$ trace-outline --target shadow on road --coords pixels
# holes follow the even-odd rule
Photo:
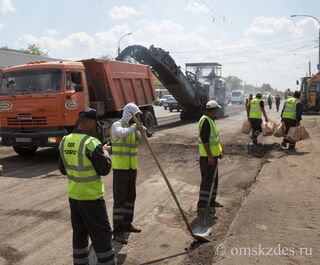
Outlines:
[[[0,158],[0,163],[3,167],[3,177],[24,178],[31,178],[41,176],[43,176],[43,178],[60,176],[60,174],[49,173],[57,170],[58,158],[58,152],[51,148],[49,149],[44,149],[37,152],[33,155],[28,157],[22,157],[18,155],[13,154],[3,158]]]
[[[160,125],[159,125],[155,128],[155,132],[166,130],[168,129],[177,127],[189,124],[196,122],[197,121],[184,121],[178,120],[180,121],[176,121],[171,123]]]
[[[305,155],[310,154],[310,152],[306,152],[293,150],[285,150],[285,153],[288,155],[297,156],[301,156]]]
[[[164,264],[161,262],[165,262],[165,264],[170,264],[170,262],[168,260],[181,256],[185,255],[200,247],[201,245],[201,243],[192,243],[190,247],[191,248],[186,248],[184,252],[182,252],[168,256],[161,258],[146,262],[138,264],[141,265],[149,265],[158,263],[160,264]]]

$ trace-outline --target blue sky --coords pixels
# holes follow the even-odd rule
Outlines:
[[[269,83],[275,87],[282,90],[288,87],[295,88],[295,80],[307,72],[308,56],[312,63],[314,73],[318,59],[317,54],[318,24],[311,19],[302,17],[290,18],[290,14],[306,14],[320,17],[315,10],[320,10],[320,1],[313,0],[305,1],[272,0],[266,1],[240,0],[242,1],[230,0],[221,1],[213,0],[175,0],[149,1],[145,0],[117,1],[97,0],[93,1],[81,0],[57,0],[53,1],[43,0],[0,0],[0,45],[15,48],[24,48],[30,43],[36,43],[52,57],[71,59],[90,58],[108,54],[115,57],[119,37],[128,32],[134,33],[121,41],[121,49],[130,44],[153,45],[168,50],[181,66],[188,62],[219,61],[223,66],[223,75],[237,75],[248,83],[258,84]]]

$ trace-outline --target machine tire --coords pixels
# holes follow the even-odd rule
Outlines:
[[[146,128],[147,128],[147,132],[146,133],[148,137],[151,137],[153,135],[155,126],[155,120],[153,114],[149,111],[145,111],[144,115],[143,116],[143,123]]]
[[[14,151],[19,155],[24,157],[25,156],[30,156],[32,155],[37,151],[38,147],[26,146],[27,147],[21,146],[13,146]]]
[[[191,119],[190,114],[189,112],[186,112],[182,110],[180,113],[180,118],[182,121],[186,121]]]

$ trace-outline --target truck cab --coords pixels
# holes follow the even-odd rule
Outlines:
[[[82,63],[78,62],[32,62],[25,65],[6,68],[1,77],[0,83],[1,137],[2,144],[12,146],[18,154],[25,155],[33,153],[41,146],[55,146],[59,143],[63,136],[71,132],[74,125],[74,118],[78,116],[79,111],[85,108],[88,104],[86,99],[87,95],[83,91],[87,91],[84,68]]]

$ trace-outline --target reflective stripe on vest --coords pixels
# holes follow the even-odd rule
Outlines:
[[[296,120],[296,108],[298,101],[298,99],[293,97],[289,98],[285,101],[285,106],[282,117],[283,118],[289,119]]]
[[[69,135],[64,137],[60,144],[60,155],[64,165],[68,178],[68,193],[69,197],[78,200],[95,200],[101,198],[104,194],[104,186],[100,176],[98,176],[91,162],[87,157],[86,152],[89,146],[101,144],[98,140],[93,137],[83,134],[73,133]],[[95,150],[91,150],[92,153]]]
[[[221,153],[222,152],[222,148],[220,142],[219,131],[214,121],[206,116],[204,114],[199,121],[198,130],[198,131],[199,153],[201,157],[206,157],[208,156],[203,144],[201,140],[200,134],[202,126],[203,126],[203,122],[207,119],[210,125],[210,131],[209,144],[212,156],[214,157],[218,157]]]
[[[249,118],[261,119],[262,117],[262,113],[260,105],[261,100],[257,98],[255,98],[250,101],[250,109]]]
[[[137,169],[138,165],[138,141],[137,141],[135,132],[133,132],[133,133],[125,137],[121,137],[116,141],[114,141],[111,136],[112,152],[112,168],[115,169],[124,170],[133,169]],[[125,128],[129,127],[126,123],[121,120],[120,119],[121,126]],[[111,134],[112,136],[112,131]]]

